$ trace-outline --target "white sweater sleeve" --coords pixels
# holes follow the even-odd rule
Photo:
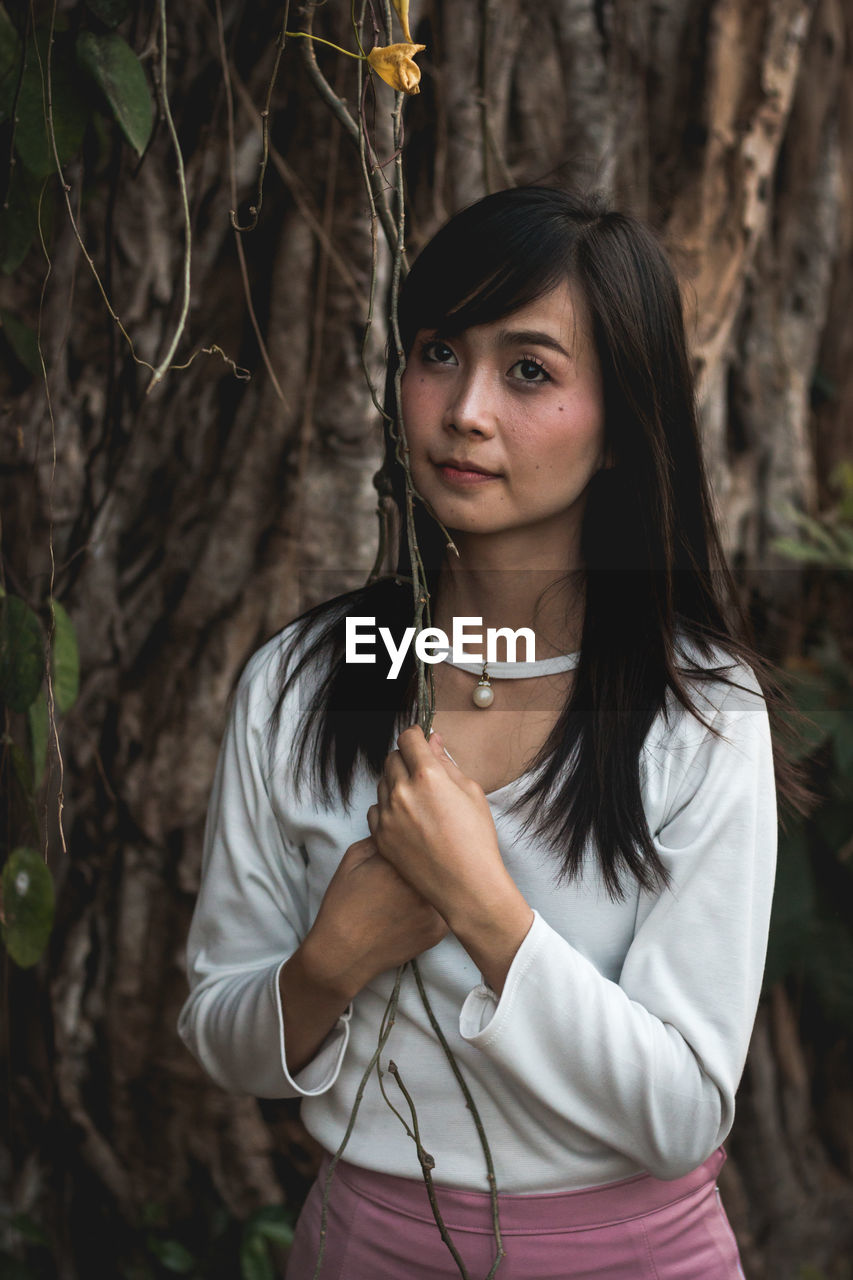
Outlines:
[[[609,980],[538,914],[510,969],[500,1000],[483,985],[470,992],[461,1010],[460,1033],[554,1114],[555,1132],[562,1118],[623,1153],[661,1179],[677,1178],[701,1164],[729,1132],[759,995],[768,933],[776,849],[776,813],[770,735],[763,700],[740,692],[725,699],[713,722],[724,738],[715,738],[695,722],[690,744],[682,742],[660,827],[652,832],[659,855],[672,877],[669,889],[641,895],[634,937],[617,982]]]
[[[348,1041],[350,1009],[341,1017],[313,1060],[292,1078],[286,1066],[283,1020],[278,980],[282,964],[295,950],[309,928],[305,858],[294,842],[287,839],[270,801],[263,766],[268,715],[273,704],[270,694],[270,646],[265,647],[249,662],[237,687],[221,749],[207,815],[201,885],[187,941],[187,964],[190,993],[179,1015],[178,1030],[182,1040],[208,1074],[226,1090],[271,1098],[307,1096],[325,1092],[336,1080]]]

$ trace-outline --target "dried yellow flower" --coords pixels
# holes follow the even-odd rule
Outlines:
[[[374,47],[367,55],[367,59],[373,70],[395,90],[411,94],[418,94],[421,70],[413,60],[413,55],[425,49],[425,45],[405,42],[382,47]]]
[[[393,6],[401,25],[405,41],[411,43],[412,38],[409,26],[408,14],[409,12],[409,0],[392,0]]]

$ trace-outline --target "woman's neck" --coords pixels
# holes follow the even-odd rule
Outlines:
[[[515,631],[523,627],[532,629],[536,640],[536,658],[543,658],[574,651],[580,647],[583,613],[583,584],[580,572],[483,567],[475,568],[463,567],[457,562],[443,567],[433,602],[432,623],[450,634],[454,616],[481,619],[482,628],[508,628]],[[499,641],[498,658],[503,658]]]

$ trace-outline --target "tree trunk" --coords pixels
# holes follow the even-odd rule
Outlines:
[[[305,607],[363,579],[372,564],[380,428],[359,365],[371,270],[371,234],[357,151],[308,78],[299,40],[288,40],[272,97],[270,161],[256,230],[232,230],[227,111],[213,3],[171,7],[169,93],[184,153],[193,229],[192,308],[177,363],[214,344],[226,355],[201,354],[154,389],[110,318],[58,199],[41,327],[49,391],[12,361],[3,389],[2,482],[5,586],[43,608],[51,577],[78,630],[83,678],[78,701],[61,724],[62,777],[55,756],[40,803],[40,822],[59,896],[49,954],[31,971],[7,965],[8,1134],[1,1147],[5,1199],[46,1231],[59,1277],[164,1274],[145,1241],[180,1239],[202,1257],[218,1205],[239,1221],[264,1203],[298,1203],[317,1156],[291,1105],[228,1096],[205,1079],[178,1041],[174,1025],[187,988],[182,953],[198,881],[204,814],[230,690],[249,653]],[[800,587],[770,546],[788,527],[787,502],[813,509],[834,464],[853,453],[853,332],[849,303],[853,281],[853,2],[846,0],[548,0],[534,8],[511,0],[413,3],[413,36],[424,43],[422,93],[405,104],[410,253],[452,212],[490,189],[549,176],[601,189],[660,228],[681,269],[699,379],[703,432],[730,553],[739,567],[760,569],[772,643],[781,654],[801,640],[791,615]],[[795,1280],[807,1265],[839,1278],[853,1246],[853,1080],[837,1060],[827,1102],[812,1097],[816,1066],[781,984],[760,1012],[722,1186],[752,1280]],[[141,163],[115,141],[105,162],[88,145],[65,170],[83,236],[138,356],[156,366],[178,321],[184,237],[173,150],[162,120]],[[234,106],[234,171],[242,223],[256,201],[261,119],[282,14],[276,5],[227,3],[224,15]],[[35,327],[47,265],[37,248],[0,285],[1,304]],[[365,355],[380,383],[389,254],[379,239],[376,308]],[[136,5],[123,31],[154,74],[159,34],[144,5]],[[356,108],[355,62],[318,47],[317,59],[339,95]],[[351,48],[348,5],[328,4],[317,11],[317,33]],[[379,161],[390,158],[390,91],[379,82],[374,105]],[[246,255],[248,286],[277,387],[264,366],[241,279],[237,241]],[[824,1139],[829,1098],[844,1135]],[[210,1260],[197,1275],[231,1274]],[[834,391],[815,400],[818,373]],[[84,7],[61,6],[76,23]],[[305,22],[291,5],[290,29]]]

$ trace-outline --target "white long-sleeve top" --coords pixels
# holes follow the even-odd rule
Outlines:
[[[505,865],[536,915],[497,999],[452,934],[419,959],[435,1013],[465,1076],[489,1137],[499,1190],[518,1193],[566,1190],[602,1184],[647,1170],[658,1178],[673,1179],[700,1165],[727,1135],[752,1028],[764,964],[775,866],[776,814],[770,738],[765,706],[751,671],[733,673],[746,690],[717,683],[697,685],[699,704],[722,738],[675,704],[651,726],[640,762],[644,804],[650,831],[672,883],[658,892],[628,889],[623,900],[612,901],[591,858],[581,879],[560,884],[556,856],[521,831],[523,818],[507,813],[525,778],[487,795]],[[291,634],[288,627],[251,658],[235,692],[209,806],[201,886],[186,948],[190,993],[179,1017],[179,1034],[202,1066],[224,1089],[268,1098],[301,1096],[306,1128],[331,1152],[342,1138],[361,1076],[375,1048],[394,973],[382,974],[361,991],[311,1062],[293,1077],[287,1070],[278,975],[314,920],[326,888],[346,847],[369,834],[365,814],[376,797],[376,781],[359,772],[349,813],[294,786],[292,738],[316,678],[306,673],[290,692],[271,743],[268,737],[282,645]],[[485,1190],[485,1164],[471,1117],[431,1028],[411,975],[405,975],[394,1029],[380,1063],[393,1059],[417,1107],[422,1143],[434,1157],[437,1184]],[[420,1173],[413,1143],[382,1098],[372,1075],[345,1158],[365,1167],[416,1179]],[[393,1102],[407,1111],[393,1079],[383,1078]]]

